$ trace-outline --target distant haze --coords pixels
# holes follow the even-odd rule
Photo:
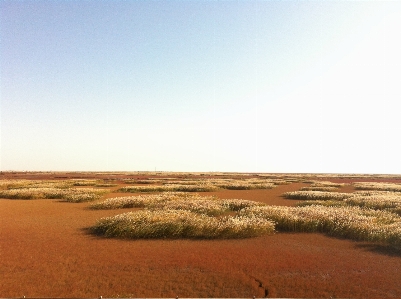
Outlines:
[[[401,2],[395,1],[8,1],[0,1],[1,19],[0,63],[1,77],[1,170],[121,170],[276,172],[401,173],[401,57]]]

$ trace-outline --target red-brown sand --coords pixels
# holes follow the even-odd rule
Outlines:
[[[95,223],[100,217],[115,215],[129,210],[96,211],[87,209],[88,203],[68,203],[55,200],[18,200],[0,199],[0,297],[170,297],[269,297],[328,298],[332,297],[353,298],[401,298],[401,255],[389,249],[371,244],[329,237],[322,234],[292,233],[278,233],[257,238],[232,240],[125,240],[100,238],[87,234],[85,229]],[[305,184],[282,185],[270,190],[209,192],[223,198],[239,198],[256,200],[275,205],[294,205],[296,201],[285,199],[279,196],[286,191],[297,190]]]

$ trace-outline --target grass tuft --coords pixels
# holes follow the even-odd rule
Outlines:
[[[397,215],[393,213],[385,211],[366,209],[355,207],[346,206],[342,207],[329,207],[318,205],[310,205],[312,206],[294,207],[272,206],[263,206],[247,208],[241,211],[240,215],[266,219],[276,222],[276,229],[283,231],[308,232],[322,232],[330,235],[358,240],[375,242],[392,246],[399,249],[401,248],[401,218]]]
[[[109,190],[102,189],[86,188],[68,188],[64,189],[56,188],[21,188],[17,189],[0,190],[0,198],[17,199],[23,199],[27,200],[32,199],[37,199],[41,198],[46,199],[61,199],[70,202],[80,202],[91,201],[99,199],[103,194],[109,192]]]
[[[287,192],[283,194],[284,197],[289,199],[308,200],[342,200],[354,196],[350,193],[329,192],[319,191],[295,191],[293,192]]]
[[[253,217],[226,217],[218,218],[192,212],[185,210],[162,210],[154,211],[144,210],[143,211],[124,213],[113,217],[102,218],[91,228],[91,232],[97,235],[108,237],[113,237],[134,239],[143,238],[184,238],[207,239],[245,238],[259,236],[265,234],[270,234],[274,232],[274,223],[266,219],[260,219]]]

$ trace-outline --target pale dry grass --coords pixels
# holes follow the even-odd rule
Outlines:
[[[401,192],[401,184],[390,183],[376,182],[357,182],[359,183],[354,183],[353,185],[356,190],[367,190],[386,191],[397,192]]]
[[[220,199],[215,196],[202,196],[196,193],[176,192],[164,192],[159,194],[133,196],[127,197],[122,197],[110,198],[103,201],[94,203],[88,207],[92,209],[111,209],[134,208],[147,208],[153,210],[186,210],[211,216],[221,215],[229,211],[236,212],[248,207],[260,205],[263,205],[263,203],[247,200],[239,199]]]
[[[342,183],[336,183],[329,181],[322,181],[312,180],[311,183],[310,187],[343,187],[347,185],[348,184]]]
[[[379,210],[384,210],[395,213],[401,216],[401,193],[397,192],[381,191],[358,191],[349,194],[351,196],[344,198],[336,198],[334,197],[326,201],[322,200],[307,200],[296,205],[300,206],[316,205],[331,206],[358,206],[364,208]]]
[[[292,192],[287,192],[283,194],[284,197],[289,199],[308,200],[341,200],[353,196],[352,194],[348,193],[331,192],[317,191],[296,191]]]
[[[266,206],[261,206],[248,208],[241,211],[240,215],[266,219],[274,221],[278,230],[302,232],[323,232],[335,236],[390,245],[397,248],[401,248],[401,218],[396,214],[384,211],[378,210],[363,209],[358,207],[327,207],[319,205],[310,205],[312,206],[298,207]]]
[[[101,202],[92,203],[89,207],[92,209],[110,209],[133,208],[140,208],[152,206],[160,202],[164,202],[183,199],[188,201],[193,200],[201,199],[205,200],[207,199],[211,200],[216,199],[216,197],[210,196],[201,196],[197,193],[177,192],[163,192],[158,194],[143,195],[123,197],[109,198]]]
[[[231,217],[231,216],[219,218],[204,215],[185,210],[162,210],[154,211],[145,210],[141,211],[125,213],[112,217],[101,218],[90,230],[95,234],[107,237],[129,238],[131,239],[144,238],[194,238],[199,239],[234,238],[244,238],[253,237],[265,234],[270,234],[274,232],[274,224],[270,220],[252,217]]]
[[[31,180],[22,179],[18,180],[0,180],[0,189],[15,189],[38,188],[61,188],[61,189],[65,188],[85,186],[89,186],[108,187],[115,184],[106,183],[102,180],[94,179],[79,179],[57,180]]]
[[[138,186],[129,186],[123,187],[118,190],[120,192],[127,192],[131,193],[146,192],[207,192],[219,190],[217,186],[206,184],[191,185],[169,184],[165,185],[160,185]]]
[[[272,189],[279,184],[283,184],[286,182],[280,181],[274,181],[262,179],[247,179],[243,180],[229,179],[201,179],[193,180],[195,179],[181,180],[152,180],[141,180],[131,181],[129,182],[140,184],[148,184],[145,186],[127,186],[119,189],[120,192],[177,192],[207,192],[216,191],[221,189],[236,190]]]
[[[319,191],[330,192],[337,191],[338,189],[337,187],[333,187],[327,186],[328,187],[321,186],[323,187],[317,187],[319,186],[315,187],[310,186],[308,187],[303,187],[299,190],[304,191]]]
[[[0,198],[17,199],[37,199],[41,198],[46,199],[61,199],[70,202],[79,202],[92,201],[100,198],[105,193],[109,192],[109,190],[89,188],[69,188],[65,189],[57,188],[48,188],[39,187],[35,188],[20,188],[16,189],[0,190]]]
[[[12,189],[39,188],[68,188],[68,187],[72,186],[72,182],[64,180],[57,181],[51,180],[1,180],[0,183],[0,188],[3,189]]]

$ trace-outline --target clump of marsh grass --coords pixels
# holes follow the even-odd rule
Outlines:
[[[0,181],[0,189],[15,189],[38,188],[57,188],[64,189],[73,187],[88,186],[103,186],[105,187],[110,185],[105,183],[101,180],[87,179],[79,179],[57,180],[26,180],[22,179],[20,180],[4,180]]]
[[[322,191],[298,191],[285,193],[284,197],[304,200],[295,207],[287,207],[267,206],[261,203],[251,201],[234,199],[220,199],[211,196],[207,197],[194,193],[184,192],[180,189],[175,188],[199,186],[196,184],[182,184],[177,181],[176,185],[168,183],[160,186],[131,186],[146,188],[164,188],[160,194],[142,195],[109,199],[90,206],[95,209],[137,207],[145,209],[143,210],[100,219],[91,229],[93,233],[108,237],[131,238],[244,238],[273,232],[275,227],[279,230],[285,231],[308,232],[322,232],[330,235],[358,240],[369,241],[401,248],[401,218],[396,214],[401,205],[401,193],[374,190],[360,191],[353,193],[345,193]],[[236,180],[208,180],[204,185],[222,188],[222,184],[237,184]],[[246,184],[258,184],[257,180],[249,179]],[[329,184],[325,184],[329,186],[315,186],[315,188],[334,188]],[[222,216],[228,212],[234,212],[235,216]]]
[[[187,210],[201,214],[213,215],[215,216],[223,214],[226,212],[234,211],[235,212],[245,208],[257,205],[263,205],[263,203],[240,199],[220,199],[215,196],[202,196],[196,193],[178,192],[165,192],[159,194],[143,195],[124,197],[109,198],[101,202],[97,202],[90,205],[89,208],[94,209],[110,209],[133,208],[146,208],[154,210],[162,209],[166,210]]]
[[[358,206],[364,208],[379,210],[384,210],[396,213],[401,216],[401,194],[398,192],[378,192],[366,195],[356,193],[354,196],[345,200],[346,204],[352,206]]]
[[[336,183],[329,181],[324,181],[312,180],[311,183],[310,187],[336,187],[336,188],[345,186],[346,185],[348,184],[344,183]]]
[[[338,190],[338,189],[339,188],[335,187],[326,186],[328,187],[323,186],[321,187],[316,187],[310,186],[308,187],[303,187],[299,190],[304,191],[319,191],[330,192]]]
[[[260,202],[250,201],[252,200],[236,199],[224,199],[220,201],[222,205],[228,209],[226,210],[237,212],[243,209],[256,206],[264,206],[265,204]]]
[[[142,208],[152,206],[158,203],[170,201],[183,199],[188,201],[198,199],[216,199],[212,196],[201,196],[195,193],[179,192],[163,192],[158,194],[142,195],[135,196],[121,197],[110,198],[105,200],[101,202],[97,202],[90,205],[90,209],[110,209],[133,208]]]
[[[83,202],[87,202],[97,200],[101,198],[104,194],[109,192],[109,190],[105,189],[85,188],[81,188],[79,189],[68,189],[68,192],[66,192],[62,199],[68,202],[72,202],[76,203]]]
[[[397,192],[401,192],[401,184],[390,183],[378,182],[358,182],[353,184],[355,189],[358,190],[367,190],[386,191]]]
[[[284,197],[289,199],[308,200],[341,200],[354,196],[350,193],[329,192],[319,191],[295,191],[293,192],[287,192],[283,194]]]
[[[79,202],[90,201],[95,200],[100,198],[102,194],[106,193],[110,190],[105,190],[89,188],[70,188],[66,189],[54,188],[21,188],[17,189],[0,190],[0,198],[17,199],[37,199],[41,198],[46,199],[60,199],[71,202]]]
[[[312,180],[310,181],[306,181],[303,183],[310,183],[310,186],[301,188],[301,191],[321,191],[328,192],[337,191],[339,187],[342,187],[348,184],[342,183],[336,183],[328,181],[322,181]]]
[[[16,189],[1,190],[0,193],[0,198],[17,199],[26,199],[49,198],[58,199],[62,198],[65,193],[64,189],[52,188],[18,188]]]
[[[274,232],[274,223],[269,220],[250,217],[227,217],[217,218],[195,213],[185,210],[162,210],[154,211],[144,210],[142,211],[125,213],[112,217],[102,218],[90,229],[92,233],[107,237],[113,237],[134,239],[143,238],[197,238],[205,239],[228,238],[244,238],[253,237]]]
[[[396,214],[384,211],[358,208],[349,206],[341,207],[327,207],[319,205],[311,205],[313,206],[295,207],[269,206],[261,206],[248,208],[241,211],[239,215],[268,219],[276,223],[276,229],[284,231],[309,232],[322,232],[330,235],[358,240],[375,242],[390,245],[401,249],[401,218]]]
[[[193,199],[189,200],[185,199],[174,200],[172,201],[160,202],[150,207],[152,209],[182,210],[186,210],[200,214],[203,214],[211,216],[216,216],[221,215],[227,212],[237,212],[245,208],[253,206],[262,205],[264,204],[247,200],[237,199],[230,199],[220,200],[216,198],[204,199],[200,198],[198,199]]]
[[[306,200],[297,203],[296,206],[300,207],[307,206],[317,206],[315,205],[330,207],[341,207],[348,206],[347,202],[344,200]]]
[[[218,187],[208,184],[189,185],[175,184],[166,184],[164,185],[160,185],[138,186],[129,186],[123,187],[118,190],[120,192],[129,192],[133,193],[148,192],[205,192],[214,191],[218,190]]]
[[[118,186],[117,184],[111,183],[98,183],[92,186],[97,187],[113,187]]]
[[[126,184],[160,184],[164,182],[164,180],[160,179],[154,179],[150,178],[148,179],[123,179],[123,182]]]
[[[36,188],[67,188],[71,186],[71,184],[69,181],[61,180],[8,180],[3,180],[5,181],[0,181],[0,188],[3,189],[15,189]]]
[[[160,202],[149,207],[149,209],[154,210],[185,210],[190,211],[194,213],[207,215],[210,216],[216,216],[221,215],[228,211],[228,209],[222,205],[219,201],[215,200],[194,199],[192,200],[179,199],[179,200],[168,201],[164,202]]]
[[[217,184],[217,186],[224,189],[233,190],[245,190],[264,189],[271,189],[275,187],[276,186],[272,183],[255,183],[257,182],[252,183],[245,181],[234,181],[236,182],[231,182],[221,183]]]
[[[194,192],[205,192],[216,191],[220,189],[237,190],[267,189],[273,188],[277,185],[273,181],[260,179],[234,180],[235,179],[205,179],[201,180],[175,180],[165,181],[160,185],[134,186],[127,186],[119,189],[120,192]],[[283,184],[283,181],[278,181],[277,184]],[[150,180],[146,180],[146,184],[150,182]],[[139,181],[135,182],[139,184]]]
[[[69,179],[71,180],[67,180],[71,183],[72,186],[93,186],[97,184],[101,183],[101,181],[94,179]]]
[[[326,206],[357,206],[363,208],[378,210],[383,210],[395,213],[401,216],[401,193],[397,192],[379,191],[356,191],[358,192],[350,193],[349,197],[341,199],[323,200],[308,200],[298,203],[297,206],[319,205]]]

